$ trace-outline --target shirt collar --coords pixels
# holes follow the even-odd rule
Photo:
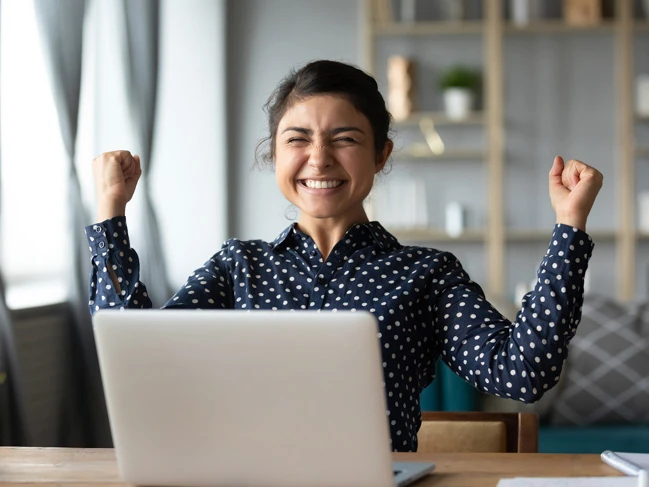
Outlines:
[[[402,247],[394,236],[387,231],[377,220],[362,224],[356,224],[351,227],[347,231],[342,239],[360,240],[364,237],[368,236],[383,250],[394,250]],[[301,232],[297,228],[297,223],[293,223],[283,230],[275,239],[272,243],[274,249],[279,250],[290,245],[291,243],[302,242],[307,235]]]

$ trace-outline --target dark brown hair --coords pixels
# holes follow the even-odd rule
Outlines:
[[[336,61],[320,60],[312,62],[297,70],[292,70],[279,84],[263,107],[268,117],[269,136],[261,140],[257,146],[256,155],[257,165],[270,164],[274,161],[277,129],[280,121],[288,109],[296,103],[312,96],[328,94],[341,95],[348,99],[351,104],[369,120],[373,132],[375,152],[377,156],[382,152],[388,139],[392,117],[386,108],[385,103],[374,78],[363,71],[351,65]]]

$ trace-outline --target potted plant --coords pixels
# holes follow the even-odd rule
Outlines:
[[[443,73],[439,81],[439,86],[443,93],[445,111],[448,117],[455,120],[460,120],[468,117],[473,107],[476,94],[480,86],[481,76],[480,71],[459,65],[452,67]]]

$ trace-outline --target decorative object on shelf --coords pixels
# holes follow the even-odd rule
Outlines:
[[[542,6],[541,0],[510,0],[510,14],[512,23],[519,26],[524,26],[535,20],[541,18]]]
[[[638,230],[643,233],[649,233],[649,191],[640,191],[637,196],[638,202]]]
[[[401,22],[412,23],[416,21],[416,0],[400,0],[400,18]]]
[[[445,216],[445,229],[448,235],[454,238],[460,237],[465,227],[465,213],[464,209],[460,203],[454,201],[449,203],[446,205]]]
[[[395,229],[422,228],[428,226],[428,221],[425,180],[419,178],[409,177],[398,177],[384,184],[380,184],[373,189],[372,194],[373,217],[382,223],[386,228]]]
[[[388,89],[388,108],[396,122],[406,119],[414,111],[414,63],[409,59],[403,56],[391,56],[388,60],[387,67]]]
[[[645,117],[649,117],[649,74],[642,74],[636,76],[636,99],[635,108],[637,116]]]
[[[452,67],[442,74],[439,83],[440,88],[443,92],[445,111],[448,117],[454,120],[461,120],[467,118],[470,114],[475,101],[475,94],[479,88],[481,77],[480,72],[476,70],[458,65]]]
[[[425,139],[427,145],[433,155],[440,155],[444,153],[445,147],[443,140],[435,127],[433,119],[429,117],[422,117],[419,124],[420,129]]]
[[[452,21],[456,22],[464,20],[465,14],[465,9],[464,0],[441,0],[440,5],[442,13],[444,20]]]
[[[385,25],[389,24],[395,21],[392,12],[391,0],[373,0],[373,6],[374,16],[378,24]]]
[[[564,20],[568,24],[574,26],[594,26],[600,24],[602,19],[602,0],[564,0],[563,5]]]

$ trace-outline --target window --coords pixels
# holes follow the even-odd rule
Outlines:
[[[1,5],[0,46],[0,167],[1,222],[0,227],[0,268],[7,285],[7,303],[11,309],[62,300],[65,296],[64,277],[66,261],[66,247],[69,241],[67,225],[67,180],[68,170],[65,150],[61,139],[59,125],[41,45],[33,2],[22,0],[4,0]]]

